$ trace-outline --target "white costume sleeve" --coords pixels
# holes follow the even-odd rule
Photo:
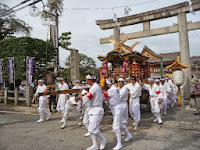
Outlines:
[[[115,91],[111,89],[109,89],[108,92],[108,97],[112,97],[114,95]]]
[[[143,89],[144,87],[144,89],[149,91],[150,87],[151,86],[145,83],[142,87]]]
[[[37,94],[41,92],[40,91],[39,87],[41,86],[38,86],[36,92],[35,91],[35,96],[39,95]]]
[[[88,97],[85,95],[84,95],[82,99],[83,99],[83,103],[84,105],[89,101],[90,101]]]
[[[123,100],[127,97],[128,93],[128,89],[125,85],[122,90],[120,92],[120,99]]]

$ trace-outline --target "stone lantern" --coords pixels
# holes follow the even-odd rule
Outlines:
[[[174,63],[166,67],[168,69],[172,69],[173,71],[172,75],[174,80],[174,84],[178,86],[178,104],[180,108],[181,106],[181,97],[180,86],[183,85],[185,79],[184,72],[183,73],[182,69],[188,68],[190,67],[181,63],[180,62],[180,57],[178,56]]]

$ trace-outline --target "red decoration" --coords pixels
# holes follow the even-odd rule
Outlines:
[[[104,92],[104,96],[107,98],[109,98],[108,93],[109,92]]]
[[[161,92],[159,91],[158,91],[156,92],[158,96]]]
[[[85,95],[91,100],[93,96],[93,95],[89,92]]]

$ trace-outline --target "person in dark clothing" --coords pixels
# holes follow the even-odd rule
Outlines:
[[[68,83],[69,89],[72,89],[74,85],[73,85],[72,81],[69,81]],[[73,93],[68,94],[71,96],[72,94]]]
[[[55,113],[56,109],[56,105],[57,107],[56,99],[56,95],[49,95],[48,98],[49,108],[50,112],[54,112],[52,110],[52,102],[53,104],[53,109]],[[51,87],[50,86],[49,91],[53,91],[53,88]]]
[[[72,81],[69,81],[68,83],[69,89],[72,89],[74,85],[73,85]]]

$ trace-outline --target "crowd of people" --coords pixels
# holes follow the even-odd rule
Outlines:
[[[63,117],[60,121],[62,124],[61,129],[66,128],[67,124],[67,120],[70,110],[76,119],[79,126],[82,126],[81,117],[83,114],[83,123],[88,131],[84,136],[90,136],[92,140],[93,144],[91,147],[87,148],[87,150],[91,150],[104,149],[106,145],[106,139],[100,131],[99,126],[104,115],[104,110],[103,105],[104,101],[109,107],[112,113],[113,119],[113,123],[112,127],[117,139],[117,143],[113,150],[118,150],[123,147],[122,143],[121,134],[122,132],[126,134],[126,139],[125,137],[124,142],[126,142],[132,139],[132,135],[127,128],[127,124],[129,116],[130,115],[134,122],[133,125],[134,126],[133,130],[138,130],[138,126],[141,118],[140,105],[140,98],[142,89],[148,90],[149,94],[151,107],[151,111],[155,118],[153,120],[154,123],[162,124],[161,115],[167,115],[167,111],[171,105],[172,108],[177,102],[177,88],[175,84],[173,84],[173,79],[165,78],[158,79],[154,78],[148,78],[148,83],[138,82],[135,76],[131,76],[128,80],[127,84],[124,79],[120,77],[117,81],[113,81],[113,79],[106,79],[106,89],[102,89],[96,81],[96,77],[92,75],[87,75],[85,80],[83,80],[81,85],[79,80],[76,80],[74,86],[66,84],[62,77],[59,78],[59,82],[58,87],[59,90],[78,89],[82,89],[80,93],[68,94],[59,94],[56,102],[56,96],[48,95],[50,96],[39,96],[39,105],[38,110],[40,115],[40,119],[36,122],[41,122],[45,121],[44,117],[45,113],[47,116],[46,120],[48,120],[51,115],[51,109],[50,112],[45,111],[46,102],[49,101],[49,103],[53,103],[57,111],[57,112],[61,113]],[[41,93],[46,92],[46,86],[43,80],[39,80],[35,95],[32,101],[33,103],[40,92]],[[98,146],[97,142],[97,138],[101,139],[100,146]]]

